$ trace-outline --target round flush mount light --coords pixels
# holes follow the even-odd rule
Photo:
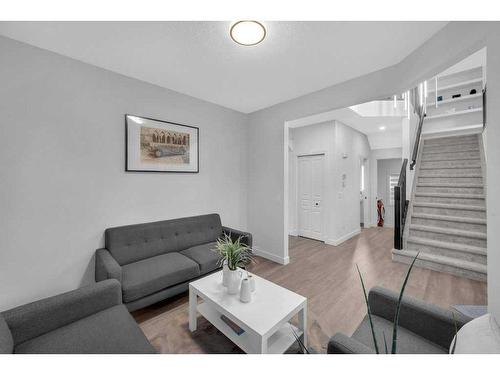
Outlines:
[[[382,131],[386,129],[386,126],[380,126],[379,129],[380,130]]]
[[[262,42],[266,36],[266,30],[263,24],[257,21],[249,20],[243,20],[235,23],[231,26],[230,31],[230,35],[233,41],[241,45],[246,46],[251,46],[256,45]]]

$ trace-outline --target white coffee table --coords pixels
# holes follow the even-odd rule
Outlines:
[[[252,296],[252,302],[244,303],[239,300],[239,293],[235,295],[230,295],[222,284],[222,270],[190,283],[189,288],[189,327],[192,332],[197,329],[197,311],[246,353],[284,353],[295,341],[292,329],[296,332],[299,337],[303,334],[302,341],[307,348],[307,299],[302,296],[255,275],[256,290]],[[228,325],[220,319],[223,314],[246,331],[240,335],[236,334]],[[299,327],[293,325],[288,321],[298,313]],[[198,305],[198,296],[203,301]]]

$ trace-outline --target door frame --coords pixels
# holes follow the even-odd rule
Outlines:
[[[321,220],[322,232],[321,241],[325,242],[327,238],[326,231],[325,209],[327,200],[326,193],[326,184],[327,178],[326,174],[328,161],[328,152],[323,150],[319,150],[302,153],[294,154],[294,162],[295,178],[293,182],[294,183],[295,197],[295,204],[293,208],[295,212],[296,230],[297,236],[299,236],[299,198],[298,182],[299,178],[298,171],[299,171],[298,167],[299,157],[319,156],[323,156],[323,182],[322,186],[323,198],[323,205],[321,213]],[[315,239],[311,238],[311,240],[317,240]],[[308,236],[303,238],[309,238]]]

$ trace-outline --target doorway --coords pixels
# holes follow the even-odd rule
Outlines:
[[[368,167],[367,169],[368,160],[365,158],[360,158],[360,227],[363,228],[365,227],[365,222],[369,227],[369,217],[366,191],[367,191],[366,185],[368,174],[367,176]]]
[[[324,176],[325,154],[318,154],[316,155],[308,155],[298,156],[297,172],[298,200],[298,235],[304,237],[322,241],[324,240],[324,214],[323,210],[324,194]]]

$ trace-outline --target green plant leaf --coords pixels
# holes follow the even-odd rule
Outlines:
[[[399,319],[401,303],[408,280],[413,267],[419,255],[418,252],[410,265],[401,288],[396,309],[393,328],[393,333],[391,353],[396,355],[397,345],[397,334]]]
[[[230,270],[235,270],[239,267],[241,267],[248,263],[252,261],[252,257],[250,248],[245,244],[241,243],[241,238],[239,237],[234,242],[229,235],[225,234],[223,238],[218,239],[214,250],[219,256],[219,265],[226,263]]]
[[[386,339],[385,332],[383,332],[384,345],[385,349],[385,354],[389,354],[388,352],[388,348]]]
[[[379,354],[378,344],[377,341],[373,323],[372,318],[371,311],[365,287],[363,278],[359,269],[358,265],[356,263],[356,267],[360,278],[363,291],[369,319],[372,335],[373,340],[376,353],[377,354]]]

